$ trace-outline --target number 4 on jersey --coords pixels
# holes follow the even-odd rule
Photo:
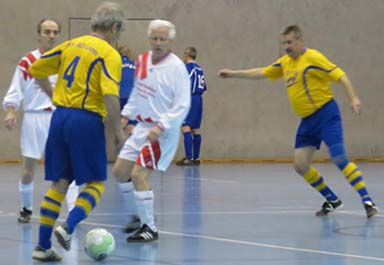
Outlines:
[[[77,66],[80,59],[80,56],[76,56],[73,60],[68,66],[65,70],[64,72],[63,79],[67,81],[67,88],[71,88],[72,84],[74,80],[75,71]]]

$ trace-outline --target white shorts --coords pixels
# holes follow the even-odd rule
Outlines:
[[[45,112],[25,112],[24,115],[21,130],[21,152],[23,157],[27,157],[35,159],[41,159],[45,149],[52,113],[50,110]]]
[[[179,141],[180,131],[180,127],[168,129],[161,134],[157,141],[153,142],[149,142],[147,138],[148,132],[154,127],[154,123],[145,123],[139,122],[135,127],[131,135],[125,143],[119,154],[119,158],[135,162],[139,166],[153,170],[166,171],[173,159],[176,152]]]

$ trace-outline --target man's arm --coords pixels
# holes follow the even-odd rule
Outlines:
[[[40,79],[35,78],[36,83],[37,83],[44,92],[51,98],[52,98],[52,87],[51,83],[48,78]]]
[[[255,79],[261,79],[265,78],[265,76],[261,67],[259,67],[257,68],[246,69],[240,70],[222,69],[218,71],[218,76],[224,78],[236,78]]]
[[[353,86],[347,75],[343,75],[339,80],[339,83],[343,86],[348,96],[353,113],[354,111],[356,114],[360,114],[362,105],[360,100],[357,95]]]
[[[108,114],[108,118],[110,119],[113,128],[117,143],[117,149],[120,150],[124,143],[125,139],[123,129],[121,125],[120,114],[120,102],[118,97],[113,95],[108,95],[108,94],[104,96],[104,101]]]

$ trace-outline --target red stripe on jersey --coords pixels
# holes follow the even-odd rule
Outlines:
[[[140,73],[140,79],[142,80],[146,78],[147,76],[147,64],[149,53],[149,51],[148,51],[144,53],[142,57],[142,61]]]
[[[31,64],[36,61],[36,57],[31,53],[30,53],[25,56],[29,59],[30,63]]]
[[[23,78],[25,81],[29,78],[32,78],[30,74],[26,71],[22,71],[24,70],[20,71],[22,72]]]
[[[141,63],[140,65],[140,61],[138,58],[135,63],[136,68],[135,69],[135,78],[137,78],[139,74],[140,67]]]
[[[28,69],[30,65],[28,61],[24,59],[23,59],[19,62],[19,66],[27,70],[28,70]]]
[[[149,117],[147,118],[145,118],[144,121],[147,122],[151,122],[152,124],[153,120]]]
[[[136,120],[143,122],[141,115],[140,114],[136,116]]]
[[[21,71],[23,75],[24,80],[27,80],[28,78],[32,78],[32,77],[29,72],[28,70],[30,66],[30,64],[27,60],[23,59],[19,62],[20,69],[21,68],[22,68]]]

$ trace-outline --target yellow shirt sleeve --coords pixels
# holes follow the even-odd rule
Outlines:
[[[282,77],[283,75],[283,71],[281,61],[280,59],[273,63],[268,66],[264,67],[263,67],[262,71],[265,77],[266,77],[271,80],[275,80]]]
[[[66,44],[67,46],[66,42],[60,45],[59,45],[43,54],[42,56],[33,63],[29,69],[30,74],[35,78],[39,79],[43,79],[58,73],[61,55],[61,50]]]
[[[315,52],[317,53],[314,53],[311,59],[311,65],[312,65],[319,68],[320,69],[326,74],[329,81],[337,82],[341,77],[345,75],[345,72],[339,67],[328,59],[326,56],[319,52]],[[322,71],[317,71],[319,75]],[[315,74],[316,76],[316,71]]]

